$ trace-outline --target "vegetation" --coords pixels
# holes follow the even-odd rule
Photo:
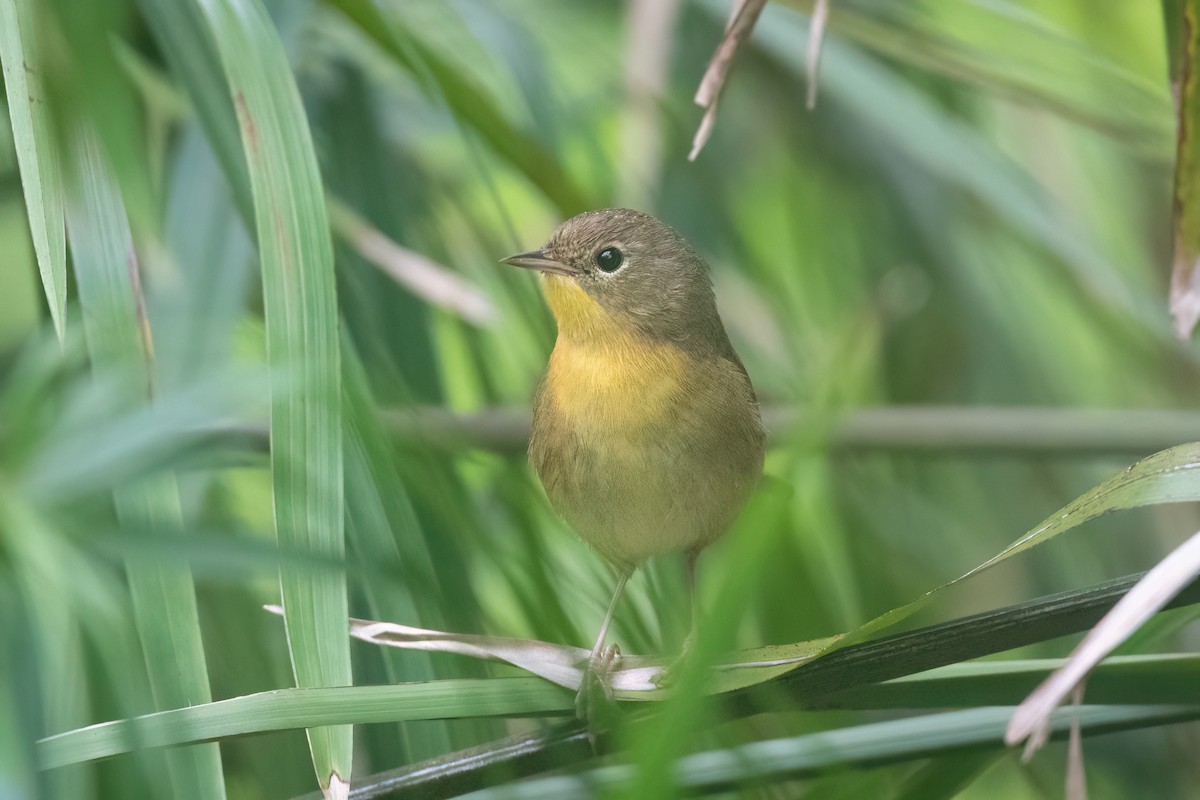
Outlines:
[[[832,0],[814,110],[805,109],[811,1],[770,3],[737,54],[703,151],[687,160],[702,112],[691,103],[730,12],[723,2],[378,2],[372,0],[0,0],[6,119],[0,131],[0,540],[0,797],[286,797],[351,785],[432,795],[668,797],[684,792],[822,797],[1056,798],[1078,761],[1055,741],[1026,763],[1002,741],[1012,710],[1137,579],[1197,528],[1200,451],[1200,359],[1184,335],[1200,229],[1192,218],[1194,82],[1182,82],[1179,152],[1170,84],[1195,60],[1179,2],[1114,4],[1101,15],[1081,0],[967,2]],[[672,693],[623,693],[621,723],[594,741],[571,717],[572,692],[511,665],[350,640],[347,616],[443,631],[586,647],[606,604],[612,576],[551,511],[523,456],[529,401],[555,333],[533,277],[496,260],[538,246],[562,218],[613,204],[643,208],[677,227],[710,261],[724,320],[760,394],[772,436],[767,485],[731,533],[700,560],[701,636]],[[1193,795],[1197,670],[1193,586],[1093,673],[1081,709],[1054,717],[1056,737],[1077,719],[1092,797]],[[635,574],[613,626],[624,653],[671,658],[688,629],[681,564],[667,559]],[[1168,304],[1173,250],[1181,263]],[[715,672],[729,659],[758,665]]]

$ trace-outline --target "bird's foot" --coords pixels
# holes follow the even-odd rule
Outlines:
[[[575,703],[577,717],[588,725],[589,735],[594,747],[596,731],[611,728],[619,715],[619,709],[616,703],[612,683],[612,672],[620,657],[620,650],[616,644],[606,646],[590,658],[585,669]]]
[[[693,647],[694,635],[690,633],[683,643],[679,656],[651,679],[655,686],[661,689],[669,689],[678,683],[683,671],[684,666]]]

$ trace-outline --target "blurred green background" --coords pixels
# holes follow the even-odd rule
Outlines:
[[[1191,409],[1200,383],[1195,347],[1174,339],[1166,307],[1175,133],[1167,45],[1178,33],[1175,3],[1010,2],[834,0],[815,111],[803,109],[809,3],[771,3],[738,57],[708,144],[693,164],[686,157],[701,112],[690,101],[729,13],[718,1],[266,1],[300,93],[332,216],[342,357],[347,585],[352,616],[588,646],[611,590],[608,570],[552,513],[522,454],[520,423],[555,336],[533,275],[497,265],[498,258],[540,245],[559,221],[584,209],[628,204],[676,226],[710,262],[723,317],[767,410],[803,413],[800,424],[777,424],[767,473],[792,487],[785,512],[751,533],[770,541],[743,606],[711,608],[717,590],[746,568],[735,540],[722,541],[701,559],[701,606],[733,627],[738,648],[839,633],[964,573],[1098,481],[1167,442],[1098,449],[1047,442],[1015,451],[973,445],[1010,405],[1086,414],[1089,409]],[[294,685],[283,625],[260,606],[280,601],[266,435],[269,377],[255,232],[228,92],[202,96],[186,76],[196,49],[214,57],[214,31],[188,2],[35,3],[46,104],[63,140],[73,124],[95,127],[130,219],[153,348],[154,404],[129,406],[132,372],[107,367],[83,341],[89,310],[70,272],[64,346],[57,344],[39,281],[10,124],[0,125],[0,608],[0,796],[145,797],[177,794],[158,749],[38,774],[33,741],[52,733],[155,710],[125,573],[136,564],[191,567],[208,676],[214,700]],[[939,600],[917,622],[951,618],[1146,569],[1198,524],[1192,507],[1110,516],[1006,564]],[[1092,797],[1192,797],[1198,729],[1189,724],[1089,740],[1087,765]],[[538,726],[538,721],[465,720],[356,727],[355,776],[401,765]],[[293,730],[221,742],[224,785],[230,798],[284,798],[316,787],[303,733]],[[958,449],[839,444],[839,424],[864,406],[980,406]],[[686,630],[677,563],[638,572],[617,615],[614,634],[628,653],[673,652]],[[1060,797],[1065,746],[1053,745],[1029,766],[1000,753],[971,770],[962,797]],[[356,684],[512,674],[453,657],[386,653],[356,642],[351,649]],[[768,796],[897,797],[917,765],[906,763],[762,789]],[[182,535],[169,539],[117,512],[112,497],[149,477],[177,479]],[[883,717],[873,712],[792,712],[716,732],[723,742],[835,728]],[[1130,652],[1195,648],[1196,636],[1177,616]],[[410,410],[431,407],[466,415],[460,434],[432,433]],[[443,303],[413,253],[457,277]],[[291,553],[297,569],[327,569],[339,560]],[[1063,656],[1074,638],[1015,655]],[[372,249],[364,223],[404,250]],[[713,744],[698,734],[681,751]]]

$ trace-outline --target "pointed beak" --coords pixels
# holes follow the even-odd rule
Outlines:
[[[511,256],[500,260],[500,262],[521,268],[536,270],[544,273],[567,276],[574,276],[580,274],[579,270],[555,260],[547,255],[543,249]]]

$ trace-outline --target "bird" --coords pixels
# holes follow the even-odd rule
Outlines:
[[[692,608],[692,633],[683,645],[686,652],[696,630],[695,581],[697,556],[728,530],[762,478],[766,440],[755,390],[721,322],[707,263],[676,230],[648,214],[622,207],[584,212],[561,223],[541,248],[502,259],[502,263],[539,272],[545,299],[557,324],[557,335],[544,377],[534,392],[529,459],[553,508],[616,572],[613,595],[586,664],[576,700],[576,711],[583,720],[594,716],[597,704],[612,703],[611,670],[620,650],[606,644],[608,630],[628,578],[647,558],[683,553]]]

